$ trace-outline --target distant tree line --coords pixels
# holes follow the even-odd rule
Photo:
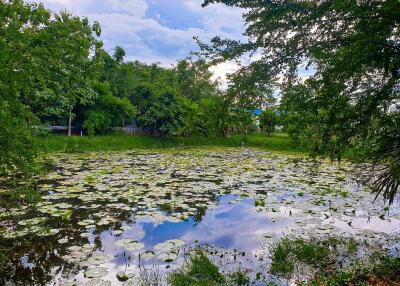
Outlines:
[[[116,47],[113,54],[106,53],[99,38],[102,30],[98,22],[91,23],[89,19],[75,16],[65,11],[55,14],[46,9],[43,4],[27,3],[21,0],[2,0],[0,7],[0,178],[31,173],[36,152],[33,142],[33,137],[44,130],[41,126],[48,125],[59,125],[68,126],[68,136],[74,125],[91,135],[108,133],[111,128],[134,124],[139,127],[154,130],[165,136],[229,136],[233,134],[246,134],[255,126],[252,111],[259,105],[261,100],[272,100],[272,92],[269,87],[261,86],[243,93],[241,86],[249,86],[245,79],[234,83],[225,91],[220,90],[217,83],[211,80],[212,74],[206,61],[201,59],[193,60],[189,58],[181,60],[174,66],[166,68],[156,64],[145,64],[138,61],[125,61],[126,54],[122,47]]]

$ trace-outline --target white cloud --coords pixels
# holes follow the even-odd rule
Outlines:
[[[122,46],[126,51],[128,60],[140,60],[148,63],[159,62],[165,65],[175,64],[178,59],[188,56],[190,51],[197,49],[193,36],[198,36],[202,41],[207,42],[213,37],[217,35],[230,38],[238,39],[242,38],[243,24],[241,16],[242,10],[235,8],[231,8],[221,4],[212,5],[201,9],[202,0],[175,0],[174,5],[180,9],[177,13],[191,13],[195,19],[191,19],[194,23],[187,23],[185,28],[167,26],[161,22],[163,11],[157,11],[151,18],[149,14],[152,8],[165,1],[171,0],[36,0],[44,3],[46,7],[56,12],[62,9],[66,9],[80,16],[86,16],[93,21],[99,21],[102,27],[102,34],[101,38],[104,42],[106,51],[111,52],[116,45]],[[233,71],[233,65],[228,63],[214,68],[215,78],[219,77],[223,78],[224,85],[226,85],[225,73]]]
[[[214,82],[215,80],[219,82],[222,89],[227,89],[228,85],[228,82],[227,75],[231,74],[235,72],[239,69],[240,66],[235,62],[231,61],[232,62],[225,62],[217,65],[210,68],[210,70],[213,74],[212,80],[213,78]]]
[[[127,13],[133,16],[138,17],[144,17],[148,9],[148,6],[145,0],[103,0],[105,5],[107,5],[111,10],[115,11],[119,11],[123,13]]]

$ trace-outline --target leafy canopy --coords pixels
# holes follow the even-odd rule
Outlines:
[[[281,86],[282,108],[285,112],[290,132],[297,136],[307,138],[313,154],[327,156],[339,160],[348,149],[362,146],[367,159],[374,160],[380,168],[376,168],[375,190],[391,202],[400,185],[400,133],[398,128],[400,87],[400,2],[396,0],[381,1],[375,0],[352,1],[348,0],[313,1],[309,0],[290,1],[204,0],[204,6],[214,3],[221,3],[246,9],[244,15],[248,42],[241,42],[215,37],[209,46],[200,42],[201,54],[210,58],[215,62],[236,59],[248,55],[257,55],[256,59],[239,71],[235,76],[240,78],[244,73],[254,81],[264,83],[277,77],[284,78]],[[300,72],[305,67],[310,68],[313,74],[307,81],[301,80]]]

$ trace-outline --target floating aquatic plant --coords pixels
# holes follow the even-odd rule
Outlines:
[[[103,267],[96,267],[94,268],[93,268],[86,270],[84,274],[86,278],[100,278],[105,276],[109,273],[108,272],[107,268]]]

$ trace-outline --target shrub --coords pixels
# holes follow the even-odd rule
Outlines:
[[[94,134],[98,132],[103,133],[104,133],[111,125],[112,120],[109,114],[96,110],[92,110],[90,111],[89,112],[88,117],[84,123],[83,126],[87,131],[90,136],[96,135]]]

